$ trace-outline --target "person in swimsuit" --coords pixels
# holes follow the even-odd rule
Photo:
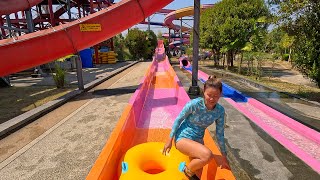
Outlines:
[[[216,122],[216,135],[220,149],[223,156],[223,161],[222,168],[230,169],[228,161],[226,157],[226,153],[224,137],[224,122],[225,110],[218,102],[222,92],[222,85],[221,81],[214,77],[209,76],[209,78],[204,85],[204,93],[203,97],[196,98],[188,102],[184,107],[174,122],[169,138],[163,149],[163,154],[166,155],[170,150],[172,146],[172,141],[175,140],[175,145],[178,150],[184,154],[192,158],[189,164],[185,166],[184,173],[191,179],[199,179],[194,173],[202,169],[213,157],[212,151],[205,146],[203,140],[205,129],[214,122]]]

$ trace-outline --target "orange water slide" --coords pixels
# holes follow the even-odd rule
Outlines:
[[[48,29],[13,38],[2,40],[0,42],[0,77],[33,67],[44,64],[69,54],[74,54],[81,50],[94,45],[107,39],[110,38],[132,26],[142,21],[147,17],[156,12],[174,0],[124,0],[110,7],[80,19]],[[80,24],[101,24],[101,31],[89,32],[84,32],[80,31]]]
[[[167,56],[165,55],[163,41],[158,41],[158,46],[155,51],[155,55],[152,62],[144,76],[140,82],[139,86],[135,92],[131,97],[129,102],[101,152],[85,180],[137,180],[135,179],[152,180],[164,179],[167,180],[182,180],[187,179],[179,168],[179,163],[183,162],[188,163],[189,157],[177,151],[173,148],[167,156],[162,155],[163,147],[169,136],[174,121],[185,105],[190,99],[174,70],[170,64]],[[221,153],[218,147],[213,140],[208,130],[206,130],[204,138],[205,145],[214,153],[214,159],[197,174],[203,180],[234,180],[235,178],[231,170],[220,168],[223,161]],[[132,154],[134,148],[139,148]],[[135,159],[130,161],[130,157]],[[154,147],[150,149],[145,147]]]

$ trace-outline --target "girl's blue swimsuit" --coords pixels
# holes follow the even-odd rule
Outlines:
[[[204,144],[203,140],[205,129],[214,122],[216,122],[216,135],[220,149],[224,155],[226,152],[224,138],[224,120],[225,110],[220,104],[216,104],[215,108],[212,110],[208,110],[205,105],[204,99],[200,97],[192,100],[187,103],[176,119],[171,130],[170,137],[175,137],[175,142],[178,142],[180,139],[185,138],[193,140],[202,144]]]

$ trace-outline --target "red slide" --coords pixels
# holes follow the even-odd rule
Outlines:
[[[38,4],[44,0],[1,0],[0,3],[0,15],[10,14],[13,13],[24,10],[28,9]]]
[[[80,19],[48,29],[13,38],[2,40],[0,42],[0,77],[33,67],[50,62],[66,55],[76,53],[81,50],[108,39],[140,22],[145,20],[145,18],[156,12],[174,0],[124,0],[110,7]],[[101,31],[89,32],[84,32],[80,31],[80,24],[101,24]]]

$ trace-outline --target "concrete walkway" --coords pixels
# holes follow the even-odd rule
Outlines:
[[[115,64],[98,64],[93,68],[83,68],[82,72],[83,76],[83,80],[84,84],[87,84],[97,79],[108,75],[113,71],[120,68],[130,64],[132,62],[128,61],[123,61],[125,62],[118,62]],[[10,80],[11,84],[17,87],[34,86],[55,86],[55,84],[52,75],[44,75],[44,76],[37,78],[19,76],[15,77],[11,77]],[[77,81],[76,70],[72,71],[68,71],[65,78],[66,78],[66,84],[69,85],[73,85],[77,86]]]
[[[97,88],[93,91],[89,101],[88,101],[72,113],[14,154],[0,163],[0,179],[6,180],[17,179],[84,179],[90,170],[96,159],[117,122],[123,110],[147,69],[151,62],[144,62],[137,65],[133,70],[111,85],[108,89],[102,88]]]

